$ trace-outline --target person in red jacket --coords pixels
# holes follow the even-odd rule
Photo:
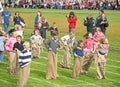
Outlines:
[[[68,16],[67,15],[67,20],[69,24],[69,33],[72,32],[76,31],[75,30],[77,18],[74,13],[75,12],[70,12]]]

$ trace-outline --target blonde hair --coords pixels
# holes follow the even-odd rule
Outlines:
[[[23,45],[24,47],[26,45],[30,47],[30,43],[28,42],[24,42]]]

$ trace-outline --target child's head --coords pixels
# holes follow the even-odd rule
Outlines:
[[[43,22],[45,22],[46,18],[45,20],[45,17],[42,17],[41,20]]]
[[[56,22],[53,22],[53,27],[56,27]]]
[[[16,38],[18,42],[21,42],[22,40],[22,36],[20,35],[19,34]]]
[[[19,12],[15,12],[15,16],[19,16]]]
[[[84,45],[84,44],[83,40],[79,40],[77,46],[78,47],[82,48]]]
[[[100,43],[103,44],[107,44],[108,43],[108,39],[104,37],[103,36],[100,40]]]
[[[74,32],[70,32],[69,35],[71,40],[74,36]]]
[[[38,11],[37,14],[38,16],[42,16],[42,15],[41,11]]]
[[[55,30],[52,34],[52,36],[54,39],[58,39],[58,34]]]
[[[71,17],[75,16],[74,12],[70,12],[69,15]]]
[[[88,14],[88,18],[87,16],[88,19],[92,18],[92,14]]]
[[[25,42],[23,43],[24,49],[28,50],[30,47],[30,46],[29,42]]]
[[[34,35],[40,35],[40,31],[39,30],[35,30],[34,33]]]
[[[101,28],[100,27],[96,27],[95,30],[97,32],[101,32]]]
[[[99,16],[102,16],[104,13],[104,11],[102,10],[99,11]]]
[[[9,32],[9,36],[12,37],[16,38],[16,34],[17,35],[15,30],[13,29],[12,28]]]
[[[92,38],[92,33],[88,32],[88,33],[83,36],[87,39],[90,38]]]

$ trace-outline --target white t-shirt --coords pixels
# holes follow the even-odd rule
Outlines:
[[[71,43],[73,46],[75,43],[75,38],[74,36],[71,40],[69,35],[66,35],[61,38],[61,39],[65,46],[66,45],[67,45]]]
[[[31,38],[34,42],[35,43],[40,43],[40,42],[42,39],[43,38],[39,35],[35,36],[37,35],[32,35]]]
[[[0,12],[4,11],[3,10],[3,7],[1,1],[0,2]]]

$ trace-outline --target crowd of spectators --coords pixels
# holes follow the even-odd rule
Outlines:
[[[3,2],[5,1],[3,0],[0,1],[4,4],[3,5],[7,3],[8,4],[10,5],[8,6],[23,8],[46,8],[61,9],[81,9],[96,10],[120,10],[120,0],[8,0],[7,2]]]

